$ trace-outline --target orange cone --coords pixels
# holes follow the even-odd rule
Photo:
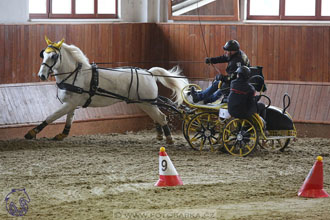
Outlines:
[[[323,158],[320,156],[318,156],[317,159],[305,180],[303,184],[298,192],[298,196],[304,197],[315,198],[329,197],[329,195],[323,188],[323,161],[322,163]]]
[[[164,147],[162,147],[160,148],[159,157],[159,175],[160,175],[159,179],[155,185],[156,186],[161,187],[172,186],[183,185],[183,183],[181,179],[171,161],[166,152]]]

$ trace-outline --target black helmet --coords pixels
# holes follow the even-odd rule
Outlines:
[[[238,77],[242,78],[246,80],[250,78],[249,77],[251,76],[251,71],[249,67],[245,66],[243,66],[239,67],[236,71],[236,73],[240,76]]]
[[[227,42],[226,43],[223,48],[224,50],[229,51],[238,51],[240,49],[240,45],[239,45],[238,41],[234,40],[231,40]]]

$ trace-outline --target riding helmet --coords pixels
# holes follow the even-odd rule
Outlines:
[[[250,78],[249,77],[251,76],[251,71],[249,67],[245,66],[243,66],[239,67],[236,71],[236,73],[240,76],[238,77],[242,78],[246,80]]]
[[[223,49],[227,51],[238,51],[240,49],[240,45],[239,45],[238,41],[234,40],[230,40],[224,45]]]

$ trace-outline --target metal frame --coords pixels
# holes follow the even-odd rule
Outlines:
[[[29,18],[32,19],[48,19],[46,18],[55,19],[94,19],[113,18],[118,18],[118,0],[115,1],[116,6],[116,10],[115,14],[98,14],[97,12],[98,0],[94,0],[94,13],[92,14],[75,14],[75,0],[71,0],[71,14],[53,14],[52,11],[52,1],[54,0],[47,0],[46,3],[46,9],[47,13],[45,14],[29,14]]]
[[[252,0],[247,0],[247,19],[250,20],[330,20],[330,16],[321,16],[322,0],[316,0],[315,3],[316,4],[315,11],[315,16],[286,16],[285,13],[285,1],[287,0],[279,0],[279,16],[258,15],[250,15],[250,1]]]
[[[219,20],[220,21],[238,21],[239,19],[239,0],[233,0],[234,15],[226,15],[212,16],[194,15],[189,15],[173,16],[172,13],[172,1],[170,0],[168,0],[168,19],[171,20],[181,20],[196,21],[200,20],[205,21],[215,21]]]

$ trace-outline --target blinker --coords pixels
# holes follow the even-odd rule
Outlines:
[[[42,58],[43,60],[44,56],[43,54],[45,50],[43,50],[45,49],[41,50],[40,54],[40,58]]]

